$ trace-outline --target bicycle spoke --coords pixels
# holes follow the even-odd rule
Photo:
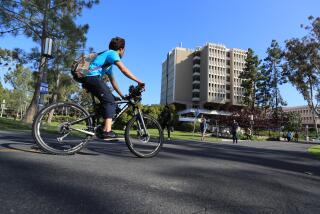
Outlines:
[[[144,116],[143,123],[138,117],[133,120],[129,124],[126,131],[126,142],[130,150],[135,154],[140,157],[151,157],[157,154],[161,148],[163,141],[162,131],[159,124],[153,119],[148,116]]]
[[[69,104],[58,104],[50,106],[43,110],[37,117],[34,127],[34,134],[39,145],[44,149],[52,153],[61,154],[66,154],[73,153],[82,148],[94,133],[90,132],[88,127],[91,127],[91,121],[89,117],[87,112],[80,107],[75,104]]]

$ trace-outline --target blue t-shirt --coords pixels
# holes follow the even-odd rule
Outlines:
[[[101,77],[106,74],[113,75],[112,70],[112,65],[116,63],[114,62],[120,61],[120,57],[117,51],[111,50],[109,50],[97,56],[92,62],[89,67],[89,70],[92,70],[103,65],[104,65],[104,68],[100,68],[90,72],[90,73],[87,74],[87,76],[99,76]]]

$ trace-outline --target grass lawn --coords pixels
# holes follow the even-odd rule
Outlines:
[[[31,128],[31,124],[26,124],[20,121],[21,120],[17,120],[6,118],[0,118],[0,130],[30,130]]]
[[[0,118],[0,130],[30,130],[31,128],[31,124],[27,124],[23,123],[19,120],[10,119],[6,118]],[[173,131],[175,132],[171,132],[171,139],[174,140],[183,140],[200,141],[201,137],[200,133],[196,133],[194,134],[191,132]],[[49,126],[44,127],[48,133],[56,133],[57,127],[55,123],[53,123]],[[212,142],[218,142],[222,140],[219,138],[208,136],[206,138],[205,136],[205,141]],[[124,134],[124,130],[115,130],[116,134],[122,135]],[[166,139],[167,137],[167,133],[165,130],[164,135]],[[151,130],[151,136],[153,132],[154,131],[156,130]],[[78,127],[81,128],[83,127]]]
[[[308,152],[320,159],[320,145],[316,145],[318,146],[313,146],[308,149]]]
[[[201,136],[200,133],[195,133],[189,132],[175,131],[170,133],[171,137],[171,139],[176,140],[186,140],[199,141],[201,140]],[[205,141],[214,142],[218,142],[222,140],[219,138],[208,136],[212,133],[208,134],[207,134],[204,140]],[[167,132],[165,129],[164,134],[165,138],[167,138]]]
[[[198,133],[193,134],[192,132],[185,132],[179,131],[175,131],[170,133],[171,135],[171,139],[174,140],[183,140],[196,141],[200,141],[201,139],[201,135]],[[222,140],[220,138],[212,137],[207,136],[206,138],[205,136],[205,141],[213,142],[217,142]],[[115,132],[119,135],[124,135],[124,131],[122,130],[115,130]],[[164,132],[164,137],[167,138],[167,131]],[[151,136],[155,130],[150,130]]]

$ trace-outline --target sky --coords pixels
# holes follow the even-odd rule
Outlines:
[[[307,17],[311,15],[315,17],[320,16],[320,0],[229,0],[225,1],[215,0],[100,0],[100,4],[83,11],[82,16],[77,18],[77,24],[83,24],[88,23],[90,27],[87,36],[87,48],[93,47],[95,51],[107,50],[109,42],[112,37],[119,36],[126,39],[126,52],[123,58],[124,64],[141,80],[146,83],[146,91],[143,97],[143,104],[159,104],[160,100],[161,80],[161,63],[165,60],[167,52],[178,46],[182,43],[182,47],[191,48],[204,45],[208,42],[223,44],[228,48],[253,49],[262,60],[265,56],[265,52],[271,43],[272,39],[276,39],[282,47],[285,40],[306,35],[306,31],[300,28],[300,24],[308,24]],[[0,47],[10,49],[17,47],[28,50],[37,45],[27,38],[21,36],[14,38],[7,34],[5,37],[0,37]],[[306,103],[301,96],[293,86],[286,84],[281,87],[281,94],[290,106],[305,105]],[[135,84],[115,68],[116,78],[123,93],[127,91],[129,84]]]

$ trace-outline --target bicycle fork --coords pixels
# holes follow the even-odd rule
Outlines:
[[[138,131],[140,136],[149,137],[149,134],[144,121],[143,116],[143,115],[140,109],[138,109],[138,121],[137,119]],[[143,130],[144,132],[144,134],[140,132]]]

